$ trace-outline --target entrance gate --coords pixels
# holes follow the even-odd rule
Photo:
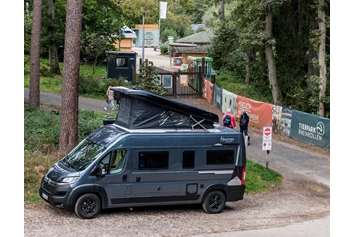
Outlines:
[[[161,68],[155,67],[155,73],[160,76],[160,80],[164,88],[166,88],[168,92],[165,96],[176,98],[187,97],[195,97],[202,98],[203,94],[203,82],[204,84],[203,76],[203,72],[199,71],[200,72],[184,71],[169,71]]]

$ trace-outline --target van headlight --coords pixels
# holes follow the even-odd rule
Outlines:
[[[79,180],[79,177],[64,177],[58,181],[61,183],[67,183],[72,184]]]

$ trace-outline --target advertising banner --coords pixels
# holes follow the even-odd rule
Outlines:
[[[213,84],[209,81],[205,79],[204,80],[204,97],[211,105],[213,100],[212,101],[213,88]]]
[[[262,128],[266,126],[271,126],[272,124],[272,104],[257,101],[238,95],[237,98],[237,119],[238,117],[239,119],[243,109],[246,109],[245,110],[249,116],[249,127],[252,126],[256,127],[261,129]]]
[[[166,19],[167,6],[167,2],[160,2],[160,19]]]
[[[295,110],[292,110],[292,118],[291,123],[290,138],[301,141],[305,143],[311,144],[315,145],[324,149],[330,149],[330,119],[325,118],[315,115],[310,114]]]
[[[223,89],[219,87],[216,85],[214,85],[214,98],[213,105],[218,109],[221,111],[222,111],[222,95]]]
[[[236,96],[235,94],[228,91],[224,89],[223,88],[222,103],[222,112],[225,113],[227,108],[230,108],[232,114],[236,115]]]

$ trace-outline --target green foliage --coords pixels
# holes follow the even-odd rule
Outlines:
[[[246,191],[245,191],[247,194],[252,193],[258,193],[270,190],[274,190],[276,188],[282,183],[282,176],[278,173],[270,169],[266,170],[266,168],[256,163],[250,162],[252,161],[247,160],[247,177],[245,182],[246,186]]]
[[[174,37],[174,41],[178,39],[179,39],[177,34],[175,30],[170,28],[167,28],[162,31],[160,36],[161,42],[168,42],[168,36],[172,36]]]
[[[205,27],[201,26],[199,26],[196,31],[196,33],[202,32],[205,31]]]
[[[197,24],[203,23],[202,22],[202,18],[204,14],[208,8],[211,3],[212,5],[212,1],[206,0],[197,0],[193,1],[193,9],[194,9],[192,13],[192,20],[191,18],[192,23]]]
[[[40,186],[41,179],[46,173],[51,166],[61,158],[58,155],[46,154],[40,151],[33,151],[31,152],[25,149],[24,154],[24,201],[38,201],[42,200],[38,193]]]
[[[30,53],[31,44],[31,40],[32,22],[32,16],[25,11],[24,16],[24,54],[27,55],[25,54],[29,55]]]
[[[225,24],[220,27],[217,31],[209,52],[209,56],[213,58],[213,67],[216,69],[220,69],[224,68],[229,71],[234,66],[226,68],[226,64],[230,65],[231,63],[232,65],[236,62],[232,59],[234,56],[234,52],[237,48],[237,30],[235,24]],[[240,61],[245,61],[243,60],[237,60]]]
[[[30,54],[25,54],[24,57],[24,75],[29,74],[30,74]]]
[[[58,109],[55,108],[46,110],[38,109],[31,109],[25,100],[24,107],[25,105],[24,120],[24,133],[25,149],[32,152],[37,151],[44,151],[51,152],[58,149],[59,145],[60,125],[60,119],[61,117]],[[78,139],[81,140],[88,135],[95,129],[102,125],[103,114],[89,110],[79,110],[79,122]]]
[[[45,59],[42,59],[41,57],[40,62],[40,75],[44,77],[53,77],[54,75],[51,71],[51,67],[49,65],[49,61]]]
[[[25,149],[32,151],[42,151],[47,146],[53,146],[56,148],[58,147],[60,126],[60,117],[53,113],[44,111],[39,109],[31,109],[26,101],[25,103],[24,122],[24,133]]]
[[[254,99],[254,100],[272,103],[273,99],[270,90],[265,90],[266,84],[261,81],[252,81],[249,85],[245,84],[244,79],[237,74],[228,71],[222,70],[217,72],[216,81],[216,85],[226,90],[235,94]]]
[[[142,90],[148,91],[159,95],[164,95],[168,92],[167,91],[162,85],[159,80],[157,80],[158,77],[154,70],[154,67],[153,62],[146,60],[143,64],[142,66],[141,64],[140,72],[137,76],[137,83],[135,84],[135,88]]]
[[[111,51],[115,50],[115,48],[113,44],[113,40],[103,35],[99,35],[96,33],[89,33],[86,35],[84,35],[85,40],[82,42],[81,47],[81,54],[82,62],[87,65],[90,65],[92,72],[91,70],[91,75],[95,75],[97,69],[97,65],[102,65],[104,61],[105,61],[107,57],[106,55],[106,51]]]
[[[161,44],[160,47],[160,54],[165,55],[167,55],[169,52],[169,45],[167,44]]]
[[[102,88],[100,87],[100,83],[101,84],[99,79],[95,79],[93,76],[89,75],[80,75],[79,80],[79,94],[101,94],[102,92]]]

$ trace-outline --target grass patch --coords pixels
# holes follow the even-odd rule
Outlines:
[[[246,193],[260,193],[266,191],[270,191],[274,190],[281,185],[282,181],[282,176],[278,173],[270,169],[266,170],[266,168],[258,164],[251,161],[247,160],[247,164],[246,179],[245,183],[246,185]]]

